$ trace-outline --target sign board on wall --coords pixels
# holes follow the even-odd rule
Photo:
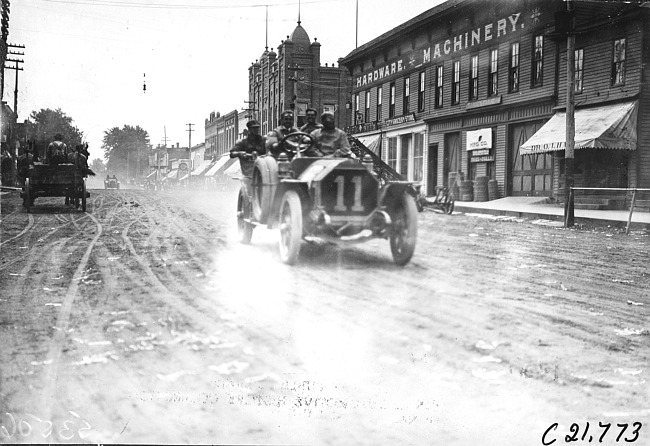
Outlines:
[[[466,138],[466,150],[468,151],[480,149],[487,149],[492,148],[492,128],[484,128],[480,129],[471,131],[467,131]]]
[[[334,114],[335,110],[335,105],[329,104],[325,104],[323,107],[323,111],[325,114],[325,112]]]

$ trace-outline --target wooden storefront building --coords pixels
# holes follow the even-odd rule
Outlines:
[[[354,114],[348,129],[363,141],[382,141],[377,149],[383,160],[409,179],[422,182],[428,194],[433,194],[436,186],[448,185],[449,178],[486,176],[498,182],[498,196],[543,196],[560,199],[564,196],[564,128],[562,121],[566,104],[566,35],[560,28],[568,4],[558,0],[525,0],[506,2],[479,0],[448,0],[352,51],[339,62],[350,70],[353,82],[352,99]],[[650,187],[650,149],[646,143],[650,133],[641,125],[648,114],[648,92],[644,88],[643,61],[650,59],[648,8],[626,2],[575,2],[576,62],[575,102],[576,116],[575,187]]]

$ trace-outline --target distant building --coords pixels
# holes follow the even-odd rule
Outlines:
[[[304,123],[305,111],[308,107],[315,108],[318,112],[329,111],[334,113],[337,126],[341,127],[347,124],[349,111],[345,104],[349,100],[350,76],[347,69],[326,64],[321,66],[320,51],[320,43],[315,39],[311,43],[307,33],[298,20],[298,24],[291,35],[278,46],[277,52],[265,50],[259,59],[249,67],[249,99],[250,117],[258,120],[261,125],[261,132],[266,133],[278,126],[280,113],[286,109],[294,109],[298,128]]]
[[[212,112],[209,117],[205,121],[205,156],[209,157],[222,155],[230,150],[238,139],[240,116],[236,109],[224,115],[218,113]]]

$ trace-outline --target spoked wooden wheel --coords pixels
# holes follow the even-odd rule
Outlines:
[[[85,180],[82,181],[81,200],[81,204],[82,212],[86,212],[87,199],[86,194],[87,196],[86,188],[86,184]]]
[[[31,209],[32,200],[31,196],[30,185],[30,179],[26,177],[25,183],[25,187],[23,195],[23,204],[27,211],[29,213]]]
[[[284,263],[292,265],[296,263],[299,253],[303,230],[303,219],[301,202],[297,192],[290,190],[284,194],[280,208],[279,221],[280,232],[279,249],[281,259]]]
[[[417,209],[413,198],[408,193],[403,193],[394,205],[391,212],[391,216],[393,223],[390,238],[390,246],[394,262],[399,265],[406,265],[411,259],[415,249],[417,237]]]

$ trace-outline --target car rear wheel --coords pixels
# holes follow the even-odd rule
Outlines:
[[[87,203],[86,183],[84,179],[82,182],[81,193],[81,204],[82,212],[86,212],[87,204]]]
[[[280,232],[279,249],[281,260],[285,263],[291,265],[296,263],[299,253],[303,230],[303,221],[301,201],[296,191],[288,190],[283,196],[280,208],[279,221]]]
[[[250,203],[245,188],[241,188],[239,194],[237,205],[237,220],[239,239],[242,244],[250,244],[254,227],[252,223],[246,221],[246,219],[250,219]]]
[[[252,179],[253,187],[253,213],[255,220],[265,224],[271,210],[272,202],[279,179],[278,174],[277,161],[271,157],[261,157],[256,159],[254,166]]]
[[[414,200],[409,194],[405,193],[397,200],[391,212],[392,224],[392,228],[390,238],[390,246],[394,262],[399,265],[406,265],[411,259],[415,249],[417,237],[417,208]]]
[[[23,204],[29,214],[31,207],[32,201],[30,187],[30,179],[26,177],[25,183],[25,187],[23,197]]]

